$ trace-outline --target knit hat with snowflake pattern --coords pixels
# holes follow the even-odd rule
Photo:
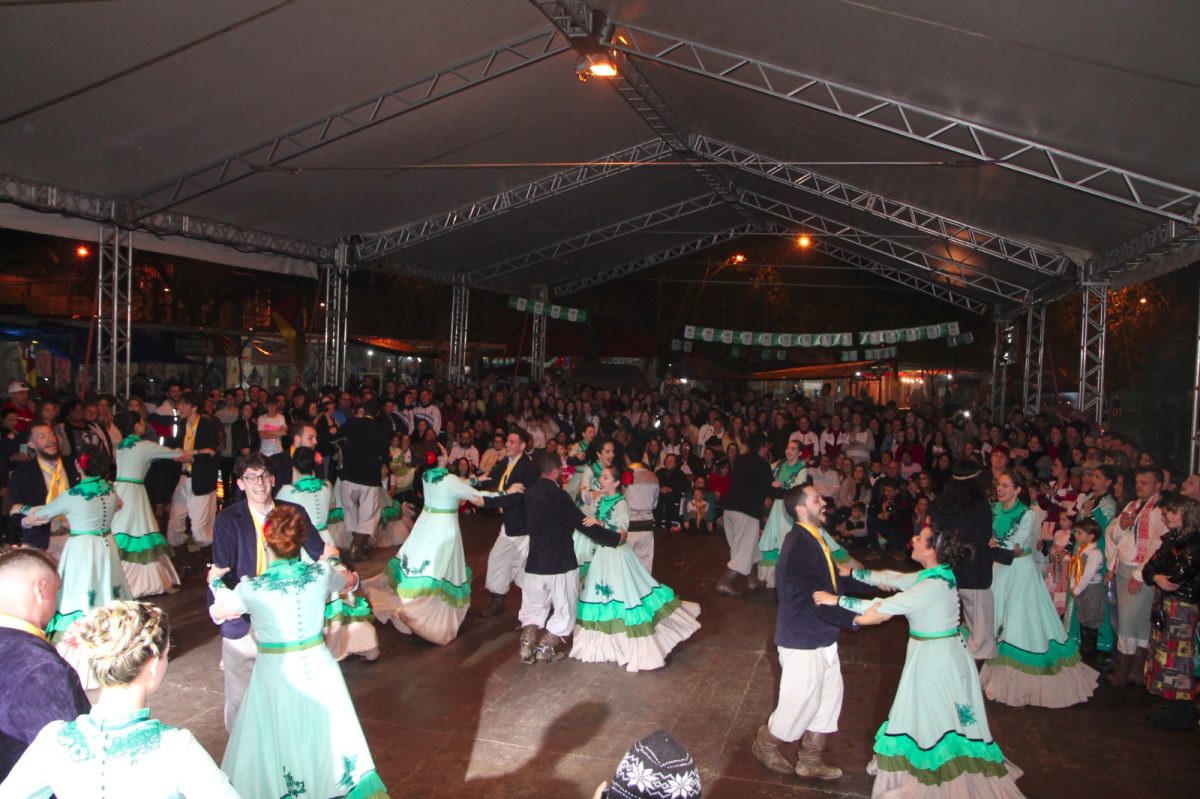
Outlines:
[[[701,797],[701,779],[692,757],[666,730],[659,730],[633,744],[620,762],[611,781],[611,786],[604,795],[608,799],[691,799]]]

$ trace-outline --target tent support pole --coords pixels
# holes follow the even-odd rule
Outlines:
[[[1079,378],[1079,410],[1097,426],[1101,424],[1104,408],[1104,368],[1107,327],[1107,313],[1108,283],[1084,282],[1082,286],[1081,307],[1081,348]]]
[[[1031,304],[1027,310],[1024,372],[1023,407],[1026,415],[1037,415],[1041,410],[1044,352],[1045,304]]]
[[[349,279],[350,271],[349,260],[349,244],[342,240],[336,246],[334,263],[324,265],[325,277],[325,321],[321,378],[323,385],[332,385],[342,388],[345,382],[347,347],[348,339]]]
[[[449,343],[448,379],[451,383],[460,385],[465,381],[467,372],[466,356],[469,324],[469,288],[462,277],[455,280],[453,287]]]
[[[127,397],[129,393],[131,346],[133,247],[133,232],[108,224],[101,226],[99,235],[96,320],[96,388],[98,392]]]
[[[530,367],[530,381],[540,384],[544,378],[548,317],[539,314],[533,316],[533,328],[531,340],[531,351],[532,361]],[[532,294],[535,300],[546,301],[548,294],[548,288],[545,284],[532,287]]]

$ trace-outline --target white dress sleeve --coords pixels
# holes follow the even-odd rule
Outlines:
[[[51,775],[55,774],[55,763],[61,753],[56,743],[56,736],[66,722],[56,721],[44,727],[14,766],[5,780],[0,785],[0,796],[4,799],[45,799],[54,795],[54,786],[48,781]]]
[[[179,793],[187,799],[239,799],[239,795],[230,783],[228,778],[217,766],[207,752],[200,745],[189,731],[182,729],[173,729],[170,734],[173,741],[170,755],[172,772],[176,779]]]

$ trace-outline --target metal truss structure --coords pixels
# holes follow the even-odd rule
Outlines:
[[[1079,401],[1079,411],[1099,425],[1102,419],[1105,404],[1104,387],[1104,362],[1105,358],[1108,284],[1088,282],[1082,286],[1081,307],[1081,339]]]
[[[469,320],[469,287],[464,280],[458,279],[453,283],[449,341],[448,378],[452,384],[463,384],[467,375],[467,351]]]
[[[994,323],[994,344],[990,407],[993,420],[1000,420],[1005,411],[1008,367],[1014,362],[1014,347],[1017,334],[1017,327],[1014,321],[997,318]]]
[[[543,380],[546,358],[548,317],[536,313],[533,317],[532,330],[530,376],[532,381],[539,383]],[[536,300],[546,301],[548,295],[547,286],[543,285],[533,286],[532,297]]]
[[[380,235],[364,238],[356,247],[357,260],[362,261],[380,258],[442,235],[503,214],[634,169],[645,163],[659,161],[673,153],[663,140],[656,139],[610,153],[591,162],[553,173],[525,184],[423,219]]]
[[[742,196],[742,201],[763,212],[786,220],[795,226],[798,233],[805,230],[818,232],[913,266],[929,274],[930,278],[936,277],[961,283],[964,287],[982,291],[1009,302],[1024,303],[1029,293],[1027,288],[988,274],[977,267],[939,257],[815,213],[783,201],[747,191]]]
[[[618,53],[616,57],[617,76],[609,81],[610,85],[677,156],[689,163],[697,175],[707,184],[714,194],[737,210],[746,220],[760,229],[764,229],[764,222],[739,202],[739,190],[725,170],[708,164],[695,153],[692,135],[634,62]],[[577,49],[584,53],[594,50],[605,31],[596,27],[597,15],[588,5],[580,0],[530,0],[565,35],[572,39]]]
[[[1198,325],[1196,337],[1196,366],[1194,374],[1193,387],[1192,424],[1191,431],[1192,435],[1189,450],[1189,474],[1195,474],[1200,463],[1200,319]]]
[[[756,228],[747,222],[679,244],[626,263],[557,284],[554,288],[555,297],[560,298],[676,259],[688,254],[698,252],[755,232]]]
[[[1119,280],[1122,274],[1134,271],[1152,259],[1160,259],[1187,251],[1200,243],[1200,227],[1195,224],[1185,224],[1175,220],[1168,220],[1145,231],[1114,249],[1089,259],[1085,267],[1092,280]],[[1196,253],[1190,253],[1189,262],[1194,259]]]
[[[101,225],[98,246],[97,306],[96,317],[96,391],[122,397],[129,397],[131,356],[133,248],[133,232],[111,225]]]
[[[913,206],[776,159],[736,146],[698,135],[695,142],[697,152],[707,158],[771,180],[807,193],[934,236],[950,245],[960,246],[993,256],[1043,274],[1058,277],[1070,271],[1074,264],[1065,256]]]
[[[682,218],[722,204],[722,198],[712,194],[704,194],[596,229],[473,271],[467,274],[467,280],[473,283],[487,283],[544,262],[551,261],[574,252],[664,223]]]
[[[625,22],[606,25],[600,44],[615,51],[711,78],[930,145],[977,161],[1007,169],[1177,221],[1195,224],[1200,213],[1199,192],[972,122],[757,59]]]
[[[323,356],[321,374],[322,385],[342,386],[345,379],[349,321],[349,285],[350,281],[349,244],[343,240],[337,244],[333,263],[324,267],[324,301],[325,319]]]
[[[35,211],[53,213],[95,221],[103,225],[116,225],[124,228],[141,230],[162,236],[176,236],[219,244],[244,252],[259,252],[284,256],[317,263],[328,262],[333,258],[333,245],[302,240],[177,213],[163,212],[144,216],[135,223],[130,223],[123,203],[117,200],[0,174],[0,202],[6,202]]]
[[[282,165],[295,158],[453,94],[552,57],[571,48],[552,26],[518,38],[407,82],[367,99],[244,149],[143,192],[131,202],[137,220],[224,187],[251,175],[266,171],[289,171]]]
[[[1042,387],[1043,381],[1045,318],[1046,306],[1041,304],[1031,304],[1027,310],[1026,319],[1024,362],[1023,408],[1026,415],[1035,415],[1041,412]]]

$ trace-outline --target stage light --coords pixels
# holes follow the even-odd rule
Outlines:
[[[87,258],[90,254],[90,250],[87,246],[81,245],[77,247],[76,252],[77,256],[81,258]]]
[[[368,357],[372,357],[374,354],[374,350],[372,349],[368,349],[366,353]]]
[[[744,254],[739,253],[732,256],[731,261],[734,264],[741,264],[745,263],[747,259]]]
[[[1139,299],[1139,304],[1147,304],[1149,300],[1145,297],[1143,297]]]
[[[591,77],[612,78],[618,75],[616,65],[608,55],[602,53],[583,54],[576,61],[576,71],[580,81],[585,82]]]
[[[169,287],[164,287],[163,291],[165,292],[163,293],[169,293],[171,292],[171,288]]]
[[[797,240],[797,244],[800,248],[804,249],[808,248],[811,244],[811,238],[807,235],[800,235]]]

